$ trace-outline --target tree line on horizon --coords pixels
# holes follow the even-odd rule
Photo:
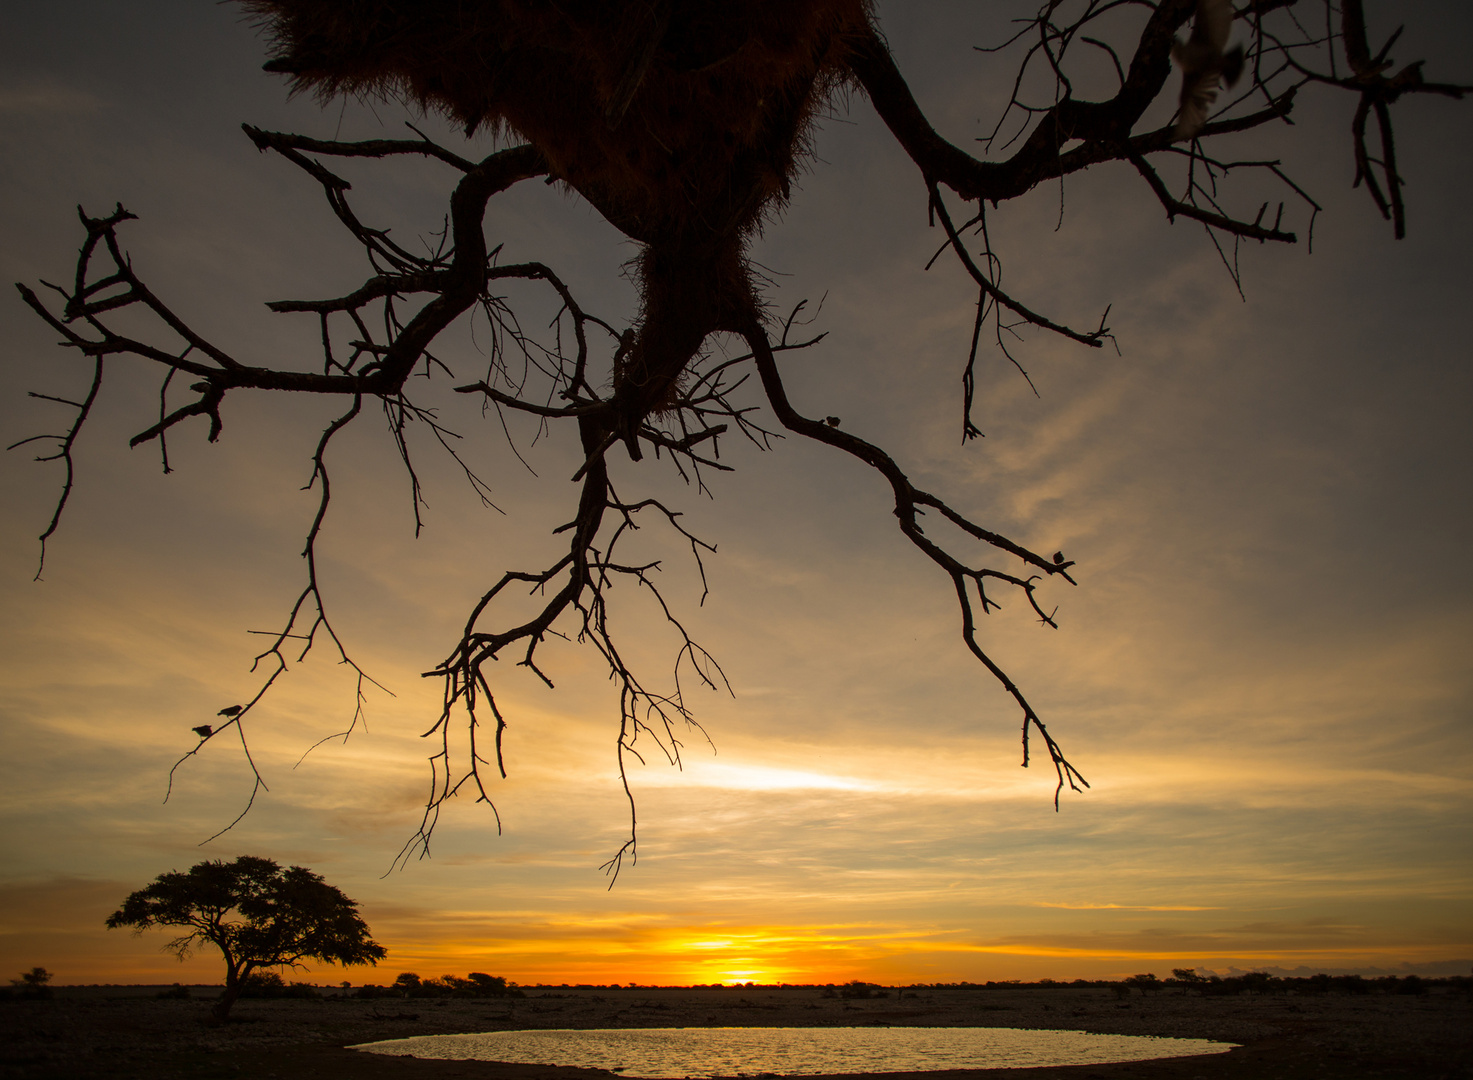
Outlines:
[[[973,983],[933,984],[938,988],[1006,989],[1112,988],[1124,997],[1133,990],[1150,995],[1166,990],[1212,996],[1243,994],[1421,994],[1435,987],[1466,993],[1473,992],[1473,976],[1424,977],[1415,974],[1368,977],[1357,974],[1331,975],[1323,972],[1308,976],[1275,976],[1266,971],[1251,971],[1232,976],[1201,975],[1194,969],[1174,969],[1170,978],[1162,979],[1153,973],[1141,973],[1117,980],[1102,979],[1098,980],[1077,979],[1066,981],[1044,978],[1036,981],[1008,980]]]
[[[711,983],[676,986],[630,983],[531,984],[524,987],[506,978],[473,971],[463,978],[451,974],[427,979],[411,972],[401,973],[390,985],[364,984],[356,989],[346,980],[335,989],[306,982],[285,982],[277,972],[254,972],[243,981],[238,997],[250,999],[317,998],[527,998],[529,990],[542,991],[536,997],[562,997],[556,990],[642,991],[684,990],[815,989],[825,998],[881,998],[898,989],[902,998],[923,989],[1001,990],[1112,989],[1121,996],[1158,993],[1165,990],[1211,996],[1262,994],[1422,995],[1436,989],[1473,995],[1473,976],[1428,977],[1414,974],[1368,977],[1357,974],[1296,976],[1276,976],[1264,971],[1250,971],[1237,976],[1199,975],[1195,969],[1174,969],[1171,978],[1162,979],[1148,972],[1116,980],[989,980],[985,982],[921,983],[890,987],[855,979],[846,983],[808,984]],[[39,966],[11,981],[12,989],[0,988],[0,1000],[42,1000],[52,998],[51,973]],[[162,998],[191,999],[188,986],[177,983],[156,995]],[[95,987],[122,986],[131,984],[90,984]]]

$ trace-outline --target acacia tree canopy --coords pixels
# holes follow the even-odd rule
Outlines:
[[[118,358],[161,375],[158,415],[131,442],[158,444],[167,471],[167,434],[194,417],[206,418],[211,442],[221,437],[225,403],[247,391],[335,395],[345,404],[317,441],[310,477],[321,497],[306,536],[306,581],[268,649],[257,694],[204,727],[190,757],[224,730],[240,731],[288,662],[288,650],[326,634],[349,665],[318,585],[314,547],[330,503],[328,451],[337,434],[379,406],[421,503],[407,435],[417,425],[455,454],[432,401],[441,386],[480,399],[488,411],[576,429],[584,460],[572,478],[578,488],[545,563],[490,580],[430,676],[443,682],[432,793],[410,850],[427,846],[443,802],[464,789],[489,802],[482,766],[500,765],[504,719],[487,665],[504,656],[551,684],[537,651],[549,634],[592,644],[618,687],[619,767],[644,736],[677,761],[679,727],[694,722],[683,688],[725,685],[719,665],[687,632],[646,563],[626,560],[621,543],[644,521],[660,522],[699,561],[714,545],[686,530],[671,505],[615,491],[610,460],[666,459],[699,490],[720,470],[722,441],[740,437],[766,449],[782,434],[821,443],[872,468],[888,486],[899,531],[952,585],[963,646],[995,677],[1020,710],[1024,765],[1038,739],[1057,774],[1056,793],[1085,784],[1022,691],[978,640],[978,619],[1012,590],[1051,628],[1056,610],[1039,595],[1046,582],[1074,582],[1070,558],[1032,551],[916,486],[889,451],[844,429],[840,417],[803,415],[788,398],[780,356],[816,345],[800,306],[782,317],[768,311],[749,245],[787,200],[818,118],[851,97],[866,99],[918,170],[915,192],[938,232],[938,250],[977,291],[970,346],[958,343],[962,390],[957,432],[963,443],[981,435],[972,417],[975,361],[986,341],[1002,351],[1028,326],[1093,349],[1113,342],[1105,316],[1076,327],[1001,287],[1004,258],[988,232],[989,214],[1042,184],[1112,162],[1137,174],[1169,217],[1201,224],[1236,283],[1239,243],[1295,244],[1320,207],[1277,163],[1252,154],[1252,131],[1291,120],[1299,94],[1318,91],[1352,95],[1355,178],[1400,238],[1406,219],[1390,109],[1406,96],[1462,96],[1469,87],[1426,79],[1420,62],[1392,62],[1398,32],[1373,40],[1360,0],[1052,0],[1018,19],[1016,35],[979,51],[978,63],[1013,65],[1013,91],[978,157],[940,135],[915,100],[866,0],[655,0],[650,4],[566,3],[243,0],[272,44],[267,68],[326,102],[345,95],[390,97],[496,136],[502,148],[478,159],[422,136],[343,142],[245,126],[246,137],[315,180],[370,269],[362,284],[342,296],[273,301],[271,310],[314,319],[319,343],[313,365],[271,366],[207,339],[149,289],[118,240],[128,210],[81,218],[87,238],[56,310],[23,284],[21,296],[92,369],[71,426],[47,458],[65,463],[66,483],[41,543],[57,529],[72,484],[73,446]],[[506,261],[485,216],[492,199],[529,179],[564,186],[637,245],[638,309],[622,318],[587,311],[556,269],[539,261]],[[445,166],[449,191],[444,232],[428,252],[414,252],[356,213],[333,159],[428,158]],[[672,683],[657,687],[627,661],[607,603],[615,582],[646,588],[679,640]],[[477,316],[494,332],[484,372],[452,373],[436,343]],[[502,291],[514,281],[546,288],[558,313],[549,336],[530,333]],[[927,516],[965,539],[954,545],[926,532]],[[476,495],[490,495],[472,462],[460,462]],[[607,865],[613,873],[636,847],[631,835]],[[140,314],[156,320],[156,337],[135,336]],[[536,599],[530,617],[515,602],[523,591]]]
[[[138,933],[153,927],[182,927],[188,931],[163,946],[183,960],[202,942],[219,948],[226,962],[226,987],[213,1009],[216,1019],[226,1019],[248,976],[257,969],[298,965],[304,958],[347,965],[373,965],[388,954],[385,948],[373,941],[354,901],[306,868],[295,866],[284,869],[270,859],[242,856],[230,862],[206,860],[182,872],[162,873],[153,883],[130,894],[106,921],[108,928],[131,927]]]

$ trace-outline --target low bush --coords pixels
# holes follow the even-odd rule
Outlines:
[[[48,985],[53,975],[43,967],[38,966],[22,974],[20,978],[11,980],[11,986],[17,988],[8,995],[24,1000],[39,1000],[50,999],[53,995],[52,988]]]
[[[309,984],[297,982],[287,984],[278,972],[253,972],[243,980],[239,997],[257,999],[318,999],[320,995],[315,987]]]
[[[365,985],[355,995],[360,998],[426,998],[449,997],[465,998],[526,997],[525,993],[505,978],[472,971],[465,979],[454,975],[446,975],[436,978],[423,979],[417,973],[407,972],[399,975],[391,986]]]

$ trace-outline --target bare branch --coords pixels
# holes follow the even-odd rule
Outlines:
[[[1200,0],[1043,0],[1001,45],[979,53],[1017,58],[1010,94],[978,157],[946,140],[921,110],[864,3],[820,5],[766,65],[742,60],[752,30],[725,10],[674,35],[664,6],[632,13],[625,4],[508,8],[494,39],[458,5],[382,5],[347,32],[340,15],[301,0],[247,0],[276,43],[269,70],[290,74],[297,90],[388,95],[494,133],[516,132],[526,143],[474,160],[425,136],[345,142],[243,126],[256,148],[286,160],[315,182],[367,270],[361,284],[337,296],[273,300],[270,311],[314,317],[313,371],[249,362],[204,338],[148,288],[117,240],[127,209],[96,219],[77,208],[85,234],[68,287],[48,285],[54,310],[23,284],[20,296],[73,353],[92,359],[86,396],[33,395],[75,410],[68,430],[13,443],[52,442],[66,475],[41,548],[56,531],[73,488],[75,444],[116,358],[162,374],[157,416],[147,416],[131,445],[157,439],[168,472],[168,433],[191,417],[209,417],[208,439],[222,436],[224,402],[238,390],[347,396],[352,404],[316,437],[308,486],[321,485],[303,549],[307,581],[254,663],[256,694],[205,726],[169,777],[221,732],[234,728],[254,780],[247,811],[265,785],[246,736],[245,717],[324,634],[357,677],[352,721],[305,751],[351,734],[362,720],[368,675],[353,661],[327,616],[315,556],[331,497],[326,448],[376,400],[406,474],[418,531],[424,502],[416,463],[421,432],[449,456],[483,505],[494,508],[490,468],[467,452],[439,406],[447,385],[494,413],[517,459],[557,424],[578,427],[577,502],[538,569],[504,571],[480,596],[432,677],[442,680],[442,708],[428,728],[430,783],[420,824],[393,862],[426,856],[442,809],[461,792],[490,805],[489,768],[505,776],[504,717],[489,664],[504,658],[551,688],[541,646],[550,639],[592,646],[618,693],[617,755],[630,834],[604,866],[611,883],[637,855],[637,812],[626,763],[661,757],[677,767],[694,718],[685,689],[730,690],[719,665],[694,639],[661,585],[661,560],[633,550],[632,536],[648,521],[693,558],[707,596],[706,557],[715,552],[666,502],[616,494],[607,457],[621,444],[634,463],[649,453],[706,496],[708,476],[733,470],[721,440],[735,436],[764,451],[789,431],[863,460],[889,483],[900,532],[947,577],[958,600],[962,643],[1022,710],[1023,765],[1041,738],[1057,775],[1055,797],[1086,786],[1023,693],[980,643],[978,616],[1000,606],[993,594],[1021,596],[1044,627],[1058,626],[1039,589],[1052,578],[1075,582],[1062,551],[1048,560],[914,486],[889,452],[843,429],[841,417],[806,418],[789,403],[776,356],[817,345],[804,304],[763,322],[772,274],[750,260],[751,243],[787,200],[817,116],[851,87],[862,89],[919,174],[930,220],[946,234],[929,266],[948,250],[978,293],[962,381],[962,441],[982,435],[973,417],[983,331],[1033,387],[1015,346],[1030,326],[1096,349],[1111,341],[1107,307],[1093,330],[1037,309],[1004,287],[1004,254],[994,247],[987,214],[1048,182],[1069,178],[1097,165],[1128,163],[1167,213],[1202,225],[1241,294],[1240,243],[1295,243],[1305,217],[1310,240],[1320,205],[1272,159],[1225,149],[1269,124],[1290,123],[1299,93],[1353,93],[1355,179],[1401,237],[1407,221],[1390,107],[1418,93],[1460,98],[1473,87],[1425,81],[1419,61],[1397,67],[1389,57],[1400,29],[1374,50],[1361,0],[1324,1],[1325,28],[1298,19],[1296,0],[1254,0],[1230,20],[1249,40],[1228,50],[1220,5],[1210,51],[1222,64],[1172,67],[1181,29],[1208,14]],[[540,260],[513,259],[487,240],[487,207],[513,185],[536,176],[563,185],[639,246],[629,265],[639,308],[614,322],[587,311],[562,276]],[[443,216],[415,242],[357,213],[338,161],[429,158],[451,167]],[[655,606],[675,647],[670,680],[661,688],[629,664],[609,599],[618,584]],[[1142,129],[1142,120],[1178,79],[1193,122]],[[485,368],[457,375],[446,332],[465,327]],[[515,43],[526,39],[557,47],[559,94],[546,94],[543,55]],[[950,549],[972,545],[1023,563],[1016,573]],[[1240,205],[1242,180],[1258,177],[1281,193]],[[961,534],[948,548],[923,530],[927,513]],[[1241,58],[1246,84],[1218,107],[1219,77],[1236,80]],[[1109,96],[1093,102],[1080,95],[1103,74]],[[176,375],[188,375],[189,401],[173,399]],[[734,357],[717,351],[734,339],[748,350]],[[977,205],[953,220],[954,199]]]
[[[895,501],[894,512],[903,535],[951,578],[957,593],[962,616],[962,638],[967,647],[1015,700],[1023,712],[1022,739],[1024,768],[1030,763],[1029,736],[1032,728],[1044,741],[1057,775],[1055,806],[1066,783],[1074,791],[1090,786],[1067,759],[1019,688],[979,645],[969,586],[973,587],[984,610],[997,605],[986,596],[982,583],[987,579],[999,580],[1022,590],[1035,611],[1048,626],[1055,626],[1052,616],[1043,612],[1034,596],[1036,576],[1025,579],[961,562],[925,535],[917,519],[919,506],[928,506],[941,512],[948,520],[984,543],[1009,553],[1049,575],[1056,574],[1073,583],[1067,571],[1073,562],[1047,560],[1015,543],[970,521],[934,496],[915,488],[891,457],[875,445],[825,423],[803,417],[790,404],[764,331],[753,321],[744,337],[754,354],[768,399],[783,426],[792,431],[841,450],[870,465],[890,483]]]

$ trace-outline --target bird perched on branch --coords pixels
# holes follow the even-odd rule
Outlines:
[[[1225,81],[1230,88],[1238,81],[1244,64],[1244,51],[1241,44],[1224,53],[1235,17],[1231,0],[1198,0],[1193,29],[1188,42],[1173,41],[1172,55],[1184,74],[1177,122],[1173,136],[1178,140],[1193,138],[1206,122],[1209,110],[1216,100],[1220,84]]]
[[[213,726],[206,724],[192,727],[192,731],[198,735],[202,739],[207,738],[213,734]]]
[[[233,718],[239,715],[243,710],[242,705],[233,705],[220,710],[218,716]]]

